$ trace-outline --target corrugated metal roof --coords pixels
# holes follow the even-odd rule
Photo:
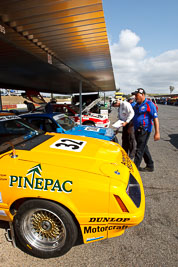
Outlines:
[[[31,88],[46,91],[52,90],[54,92],[65,93],[78,92],[79,80],[83,80],[83,91],[106,91],[115,90],[115,85],[106,29],[102,4],[102,0],[5,0],[1,0],[0,3],[0,63],[1,61],[0,70],[0,86],[22,88]]]

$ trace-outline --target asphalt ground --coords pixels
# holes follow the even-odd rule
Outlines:
[[[57,267],[63,266],[69,267],[111,267],[144,267],[152,266],[157,267],[174,267],[178,266],[178,232],[177,228],[178,208],[178,196],[177,192],[178,186],[178,107],[174,106],[167,106],[159,105],[159,114],[161,141],[154,142],[152,133],[149,142],[149,147],[155,163],[155,171],[152,173],[141,173],[145,191],[146,201],[146,205],[145,218],[141,224],[125,231],[124,235],[117,237],[89,244],[74,247],[65,255],[59,258],[47,259],[48,260],[40,259],[30,256],[17,248],[13,248],[11,243],[7,242],[4,235],[6,224],[0,221],[0,267],[22,267],[50,266]],[[117,111],[114,107],[112,113],[110,114],[111,124],[117,120]],[[121,141],[121,133],[118,134],[119,141]]]

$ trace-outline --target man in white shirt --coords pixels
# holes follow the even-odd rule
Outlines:
[[[115,105],[117,108],[118,106],[118,119],[124,122],[122,124],[123,129],[122,134],[122,145],[123,149],[127,152],[130,158],[133,159],[135,155],[136,144],[135,143],[134,129],[132,125],[131,127],[131,121],[134,116],[134,111],[130,103],[126,101],[123,101],[118,99]]]

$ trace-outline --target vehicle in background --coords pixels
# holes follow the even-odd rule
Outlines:
[[[0,95],[3,96],[8,96],[8,93],[6,89],[0,89]]]
[[[68,134],[73,135],[84,136],[101,139],[111,141],[118,142],[117,138],[113,129],[109,128],[105,129],[106,128],[100,128],[91,126],[83,125],[78,125],[71,119],[66,115],[65,114],[53,113],[28,113],[20,116],[22,117],[22,118],[30,123],[43,130],[46,132],[54,132]]]
[[[124,100],[125,98],[123,96],[123,92],[115,92],[115,100],[119,99],[120,100]]]
[[[110,124],[110,122],[107,115],[102,115],[90,112],[85,108],[82,112],[82,125],[87,125],[99,127],[108,128]],[[79,107],[77,106],[72,105],[68,104],[53,104],[53,112],[59,112],[67,115],[73,119],[77,124],[80,124],[80,118],[79,111]]]
[[[91,112],[89,111],[93,108],[99,103],[100,99],[96,99],[90,103],[88,101],[88,105],[83,108],[82,109],[82,123],[83,125],[87,125],[101,127],[108,128],[110,124],[110,122],[108,118],[108,113],[107,115],[103,115]],[[63,104],[55,103],[57,104],[52,103],[50,107],[53,107],[53,112],[57,112],[64,113],[69,116],[73,118],[79,125],[80,121],[80,117],[79,112],[80,114],[79,107],[79,102],[77,105],[65,104],[67,103]],[[41,107],[37,108],[36,111],[45,111],[45,107],[47,104],[44,99],[39,92],[30,90],[27,90],[25,94],[23,94],[23,98],[24,97],[35,103],[37,103],[41,105]],[[95,96],[96,97],[96,93]]]
[[[7,90],[9,91],[9,95],[12,96],[21,96],[21,92],[17,91],[19,90],[9,89],[11,90]]]
[[[174,98],[169,98],[167,101],[167,105],[171,105],[176,106],[178,105],[178,97],[172,97]]]
[[[169,105],[177,106],[178,104],[178,94],[173,94],[175,95],[170,94],[168,95],[160,95],[156,96],[156,99],[158,104]]]
[[[167,102],[168,98],[164,97],[156,97],[156,103],[159,104],[167,105]]]
[[[97,99],[100,98],[99,93],[97,92],[92,92],[88,93],[82,93],[82,107],[86,107],[87,106],[92,102]],[[79,105],[80,100],[80,96],[77,92],[76,94],[72,94],[71,104],[74,105]]]
[[[145,199],[143,186],[139,172],[134,164],[120,145],[113,142],[80,136],[52,133],[46,133],[33,127],[17,116],[12,114],[0,113],[0,164],[1,168],[0,185],[0,220],[9,222],[10,228],[6,233],[15,245],[17,240],[20,247],[29,254],[39,258],[48,258],[61,256],[66,253],[76,244],[88,243],[122,235],[130,227],[137,225],[144,219]]]
[[[90,108],[90,112],[99,114],[104,115],[108,115],[111,111],[110,107],[106,101],[102,100],[98,92],[90,92],[88,93],[82,93],[82,109],[83,109],[91,104],[92,104],[92,107]],[[78,94],[72,94],[71,104],[79,106],[80,99],[80,95]]]

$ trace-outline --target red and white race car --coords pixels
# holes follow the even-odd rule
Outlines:
[[[108,128],[110,124],[110,122],[107,115],[103,115],[94,113],[90,113],[89,111],[83,110],[82,115],[82,124],[85,125],[92,125],[92,126]],[[77,106],[72,105],[68,104],[53,104],[53,111],[63,113],[71,117],[75,120],[75,122],[79,124],[80,122],[79,107]]]
[[[95,113],[90,112],[90,109],[100,101],[100,99],[96,99],[82,110],[82,123],[83,125],[87,125],[105,128],[109,128],[110,122],[107,115],[103,115]],[[54,104],[51,104],[53,112],[59,112],[67,115],[70,117],[78,124],[80,123],[80,116],[79,107],[76,105],[52,103]],[[37,103],[42,106],[41,107],[36,109],[36,111],[45,111],[45,107],[47,103],[45,101],[38,91],[27,90],[25,94],[22,94],[23,96],[24,97],[31,101],[35,103]]]

